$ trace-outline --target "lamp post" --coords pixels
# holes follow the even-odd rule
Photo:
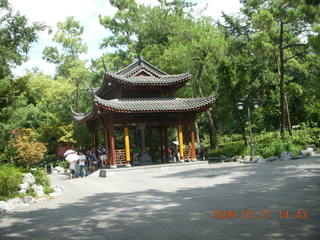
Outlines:
[[[253,137],[252,124],[252,120],[250,107],[258,108],[260,106],[255,102],[250,103],[252,102],[245,101],[247,102],[239,102],[237,105],[237,106],[239,110],[243,110],[244,107],[247,107],[248,115],[249,128],[250,134],[250,151],[251,161],[253,160],[254,156],[254,148]]]

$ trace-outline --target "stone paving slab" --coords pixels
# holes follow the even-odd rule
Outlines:
[[[25,208],[18,208],[11,212],[0,215],[0,239],[81,239],[85,240],[98,239],[170,239],[174,240],[191,239],[264,239],[268,240],[293,239],[305,239],[316,240],[320,238],[320,157],[311,157],[304,159],[257,164],[249,164],[245,165],[234,163],[202,164],[184,164],[173,167],[147,168],[137,171],[132,170],[113,175],[112,178],[101,178],[93,175],[87,178],[69,180],[67,175],[60,174],[50,175],[54,183],[64,185],[65,192],[51,201],[31,205]],[[237,213],[237,219],[210,219],[220,211],[233,210]],[[300,210],[308,210],[306,219],[297,218],[296,213]],[[289,211],[289,218],[280,217],[279,210]],[[245,217],[251,210],[253,214],[250,219]]]

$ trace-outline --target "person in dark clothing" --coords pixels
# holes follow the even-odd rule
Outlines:
[[[170,147],[171,153],[171,157],[172,161],[177,161],[179,160],[178,149],[176,144],[171,144]]]
[[[205,147],[203,143],[200,143],[199,146],[199,154],[200,160],[205,160]]]

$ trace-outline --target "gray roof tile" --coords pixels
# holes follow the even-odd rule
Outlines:
[[[207,108],[214,103],[215,99],[216,98],[212,96],[203,98],[134,98],[118,99],[106,100],[99,97],[95,96],[94,100],[96,104],[112,112],[140,113],[151,112],[196,112],[201,111]]]
[[[188,72],[183,74],[171,75],[163,75],[158,77],[150,76],[139,76],[125,77],[121,75],[109,72],[105,74],[105,81],[115,81],[123,84],[139,86],[169,86],[179,84],[181,84],[191,79],[191,74]]]

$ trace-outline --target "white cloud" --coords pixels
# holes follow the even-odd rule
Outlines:
[[[138,3],[141,4],[148,6],[154,6],[159,5],[159,2],[156,0],[137,0]]]
[[[26,15],[32,21],[38,21],[43,22],[51,26],[55,26],[58,21],[63,21],[68,16],[73,16],[81,22],[85,22],[90,21],[93,17],[97,17],[96,13],[103,9],[106,15],[112,15],[115,10],[110,5],[109,1],[93,0],[29,0],[8,0],[13,5],[14,9],[19,10],[21,13]]]
[[[30,22],[40,22],[45,24],[55,31],[57,22],[60,22],[65,20],[67,16],[73,16],[83,25],[85,30],[83,36],[84,41],[88,44],[88,54],[84,55],[87,59],[97,57],[100,40],[107,35],[107,30],[100,25],[98,18],[99,14],[113,16],[116,11],[116,9],[110,5],[109,1],[97,0],[9,0],[15,11],[19,11],[21,14],[26,15]],[[16,75],[20,75],[24,73],[26,69],[30,69],[36,66],[48,74],[54,74],[54,65],[48,63],[42,59],[42,52],[45,46],[52,45],[52,35],[48,35],[48,31],[44,31],[39,34],[39,41],[33,44],[29,54],[29,60],[21,66],[20,66],[13,70]]]
[[[222,11],[223,12],[227,14],[235,14],[240,11],[239,10],[241,6],[240,1],[238,0],[216,0],[212,1],[208,0],[199,0],[196,9],[200,15],[206,16],[210,16],[215,20],[221,19],[222,15]]]
[[[13,74],[16,76],[23,76],[27,71],[28,70],[32,70],[32,69],[37,67],[41,71],[45,73],[46,74],[53,76],[55,72],[55,65],[47,62],[41,59],[41,57],[39,57],[33,56],[33,57],[23,64],[23,66],[17,67],[13,69]]]

